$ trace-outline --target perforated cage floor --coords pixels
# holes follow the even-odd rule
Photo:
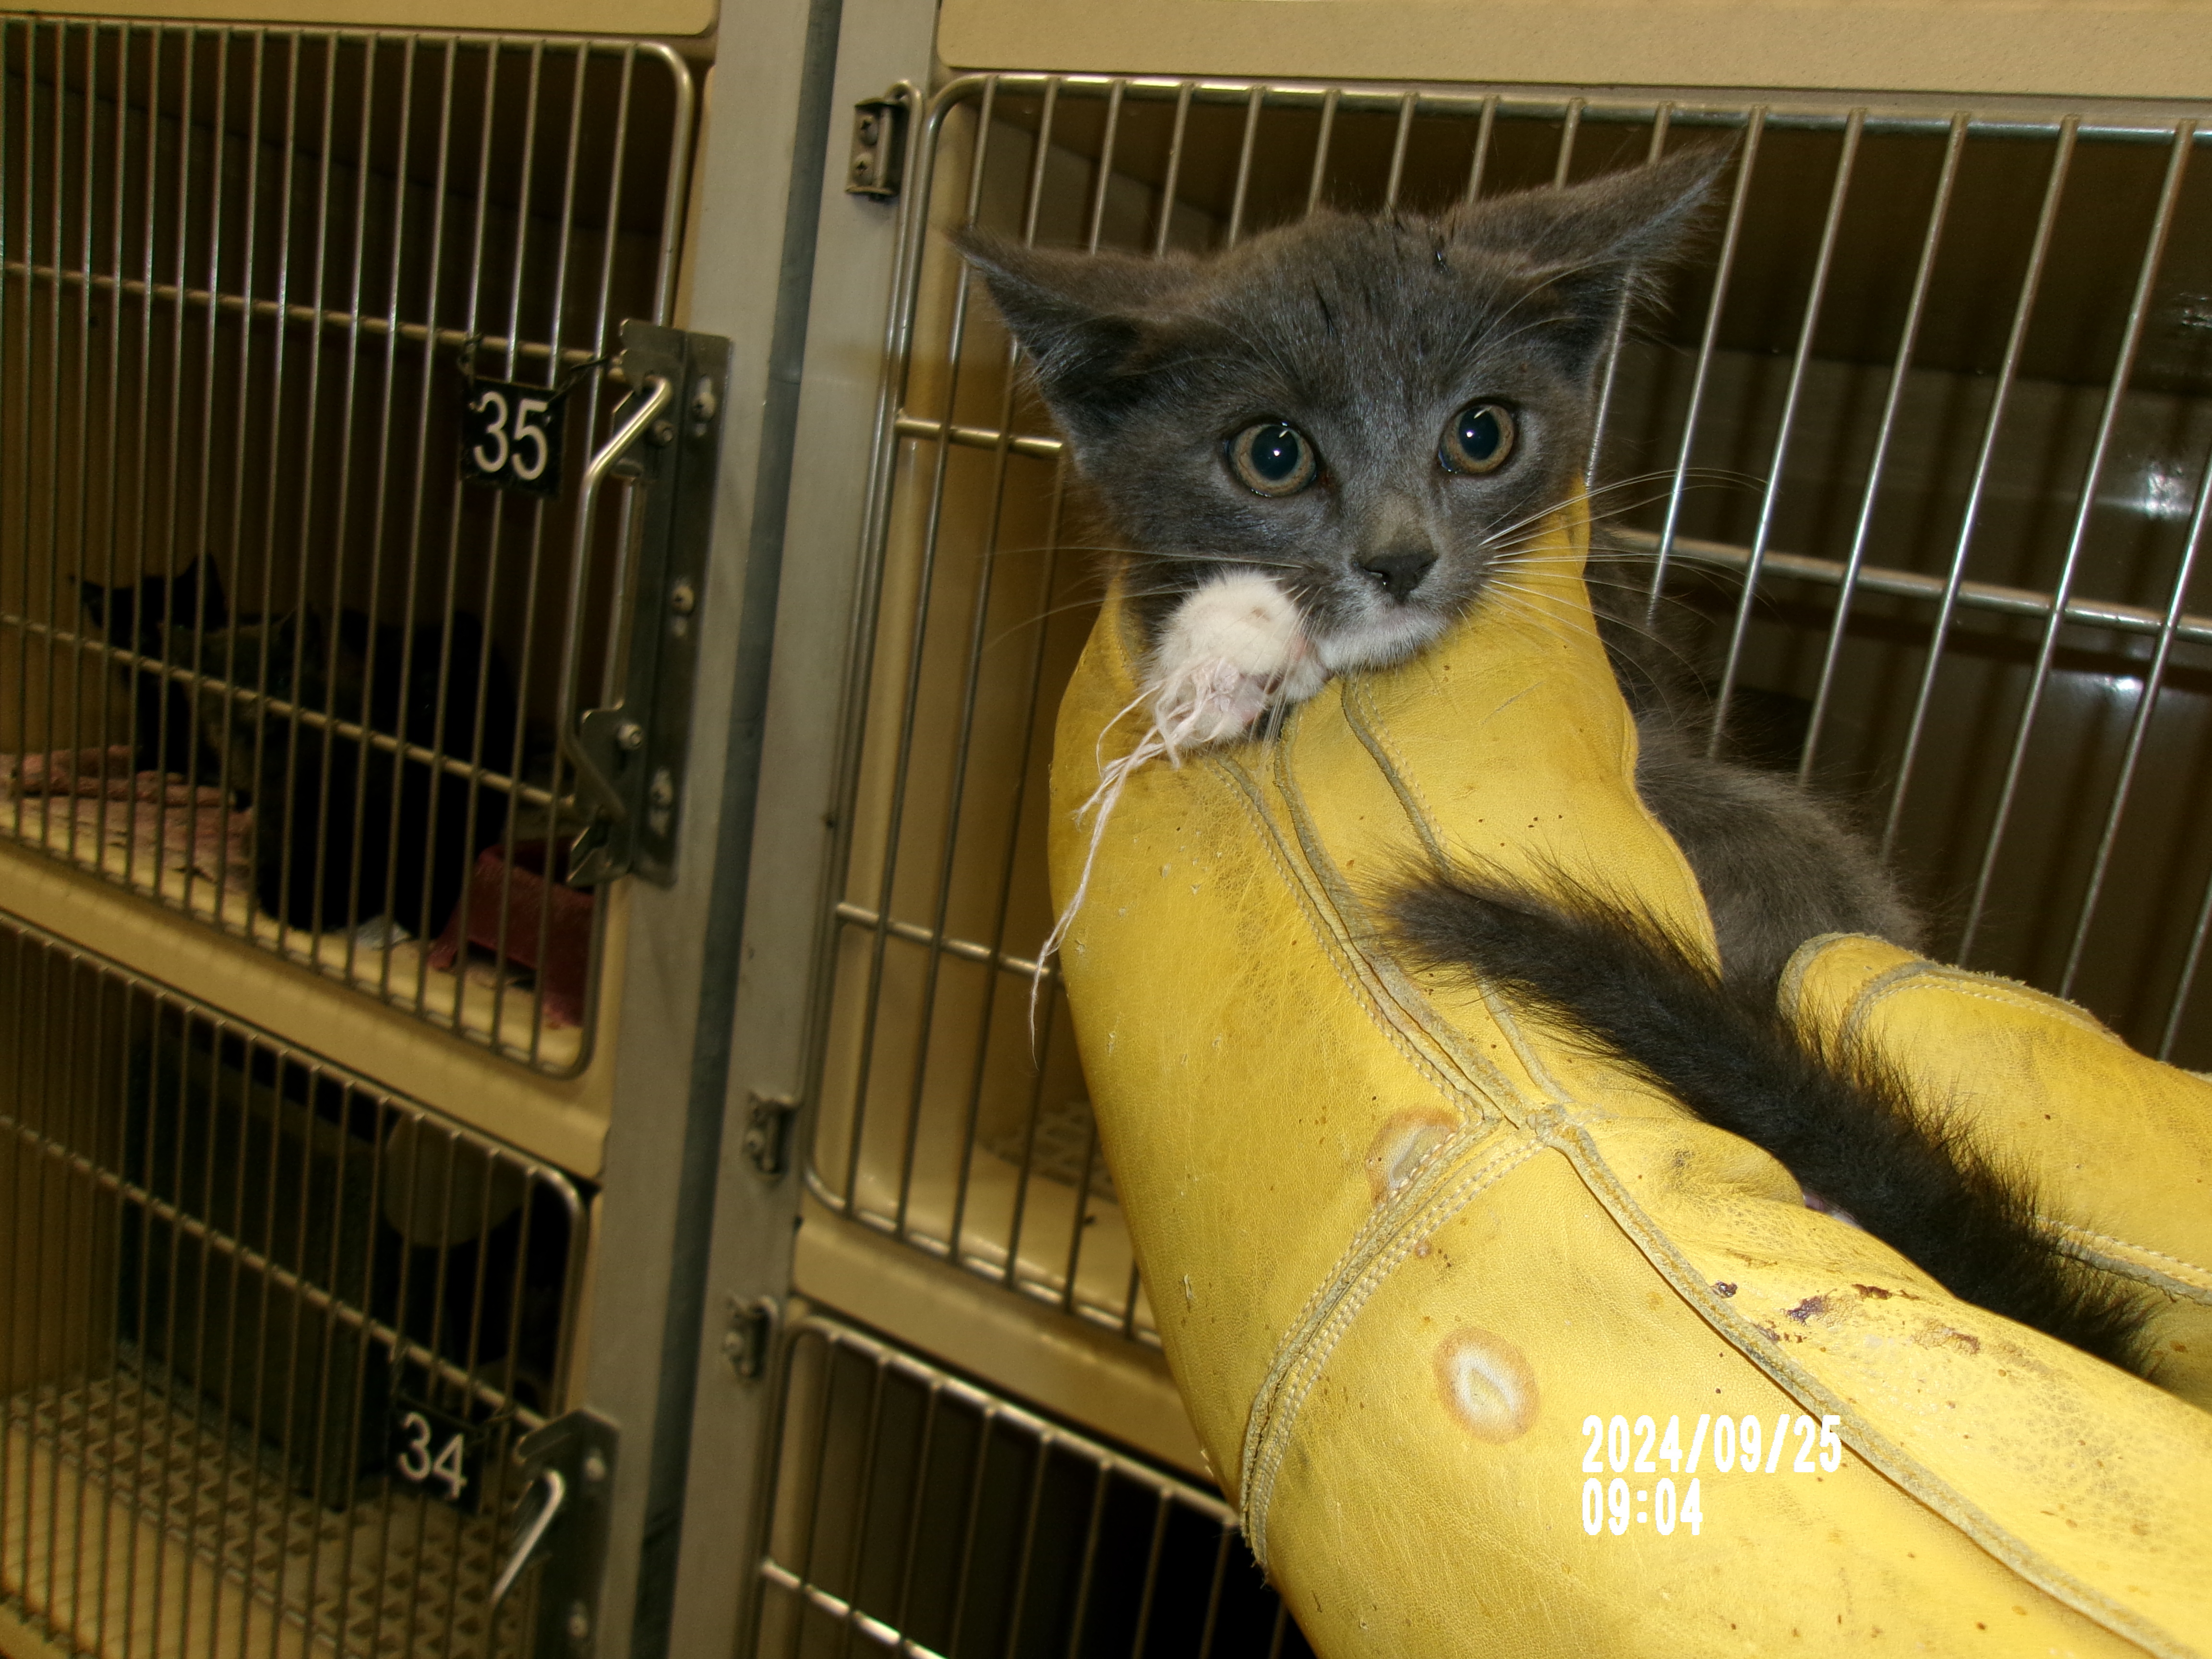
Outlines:
[[[338,1511],[293,1492],[283,1474],[225,1424],[137,1375],[121,1370],[106,1378],[25,1390],[7,1399],[5,1455],[0,1455],[0,1593],[55,1645],[94,1655],[502,1655],[520,1652],[526,1602],[519,1596],[489,1615],[487,1593],[499,1566],[500,1525],[495,1514],[469,1515],[412,1492],[382,1489]]]

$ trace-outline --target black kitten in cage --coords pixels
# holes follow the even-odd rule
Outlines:
[[[230,617],[219,568],[204,556],[171,576],[145,576],[134,585],[110,587],[87,580],[78,582],[81,602],[88,617],[111,645],[147,658],[161,659],[171,623],[182,630],[227,628]],[[133,702],[133,770],[175,774],[193,783],[213,783],[221,758],[201,740],[185,689],[158,671],[119,666],[118,672],[131,685]]]
[[[1505,605],[1547,624],[1514,574],[1549,516],[1576,496],[1591,441],[1597,375],[1620,317],[1692,229],[1727,153],[1704,149],[1577,185],[1496,198],[1432,218],[1317,214],[1204,260],[1054,252],[963,235],[1126,550],[1128,593],[1150,641],[1144,689],[1155,754],[1246,736],[1340,672],[1386,665],[1417,654],[1479,604]],[[1641,595],[1604,629],[1639,730],[1638,793],[1686,854],[1712,911],[1723,968],[1716,977],[1635,909],[1589,895],[1571,914],[1472,872],[1440,872],[1385,898],[1405,944],[1423,957],[1506,981],[1705,1118],[1773,1152],[1822,1200],[1921,1263],[1957,1293],[2124,1364],[2136,1351],[2141,1310],[2087,1282],[2020,1188],[2000,1181],[1954,1126],[1914,1109],[1898,1085],[1863,1057],[1814,1052],[1774,1010],[1777,976],[1799,943],[1826,932],[1869,933],[1917,945],[1918,923],[1873,854],[1832,808],[1786,778],[1705,752],[1706,708],[1636,632]]]
[[[206,674],[198,725],[205,743],[228,751],[230,778],[248,780],[253,802],[255,897],[260,909],[295,927],[331,929],[386,915],[410,934],[434,939],[452,915],[477,853],[501,839],[510,803],[504,789],[486,785],[471,794],[466,777],[283,713],[264,714],[251,692],[265,686],[266,695],[467,763],[504,772],[511,763],[519,714],[515,684],[480,619],[467,611],[410,629],[343,610],[334,629],[314,610],[299,610],[274,621],[254,619],[198,636],[173,623],[169,658]]]

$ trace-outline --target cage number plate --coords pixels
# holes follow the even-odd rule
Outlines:
[[[467,379],[462,413],[460,463],[463,477],[506,489],[551,498],[560,495],[566,389],[483,379]]]
[[[390,1468],[398,1477],[434,1497],[464,1511],[477,1512],[481,1504],[490,1425],[468,1422],[448,1413],[402,1395],[393,1404],[389,1450]]]

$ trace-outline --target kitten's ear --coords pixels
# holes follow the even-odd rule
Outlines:
[[[1653,164],[1609,173],[1568,187],[1534,190],[1480,202],[1457,210],[1453,228],[1456,238],[1472,245],[1521,253],[1537,264],[1551,266],[1591,261],[1626,264],[1668,258],[1677,252],[1732,153],[1732,145],[1702,145],[1677,151]]]
[[[1540,281],[1567,301],[1577,326],[1557,337],[1580,360],[1594,359],[1623,300],[1681,252],[1733,152],[1732,144],[1686,148],[1648,166],[1617,171],[1567,187],[1530,191],[1462,208],[1449,222],[1455,241],[1532,266]]]
[[[953,234],[954,246],[981,272],[1009,330],[1034,367],[1042,393],[1063,426],[1079,437],[1094,429],[1128,393],[1129,380],[1145,343],[1146,320],[1170,307],[1188,290],[1197,273],[1189,263],[1175,258],[1152,259],[1112,252],[1088,253],[1029,247],[969,228]]]
[[[228,620],[225,592],[218,568],[209,556],[202,554],[169,580],[166,610],[170,621],[203,623],[208,628],[227,627]]]

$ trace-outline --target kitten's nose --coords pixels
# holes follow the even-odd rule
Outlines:
[[[1358,563],[1393,599],[1404,599],[1417,588],[1437,561],[1437,554],[1427,545],[1415,544],[1389,549],[1363,556]]]

